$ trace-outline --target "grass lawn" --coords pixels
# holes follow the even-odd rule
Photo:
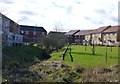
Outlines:
[[[92,50],[91,52],[92,46],[86,46],[86,52],[85,50],[85,46],[77,45],[71,45],[71,50],[73,58],[73,62],[71,62],[69,52],[70,51],[69,48],[65,57],[65,59],[66,60],[62,61],[61,57],[63,52],[65,48],[65,46],[63,49],[59,50],[59,52],[54,51],[51,55],[51,58],[48,60],[57,61],[61,61],[67,64],[73,66],[80,65],[84,67],[88,67],[92,66],[90,67],[105,66],[109,66],[114,64],[118,64],[118,48],[116,47],[112,47],[112,53],[111,51],[111,47],[107,47],[107,49],[108,53],[107,51],[108,57],[107,57],[108,59],[106,64],[106,50],[105,46],[95,46],[95,55],[92,55]]]

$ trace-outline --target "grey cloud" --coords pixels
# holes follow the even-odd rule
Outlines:
[[[55,7],[64,8],[66,8],[64,6],[60,5],[55,2],[52,2],[52,3]]]
[[[116,22],[120,21],[120,18],[116,17],[111,17],[111,20],[115,22]]]
[[[20,21],[28,21],[30,19],[26,16],[21,16],[20,19]]]
[[[72,6],[68,6],[66,9],[68,14],[72,14],[72,8],[73,10]]]
[[[13,4],[14,3],[13,0],[0,0],[0,2],[8,4]]]
[[[20,14],[31,15],[29,16],[34,15],[35,15],[37,14],[32,11],[27,10],[24,10],[19,12]]]
[[[104,24],[104,22],[100,20],[96,21],[98,20],[95,20],[91,22],[94,24],[99,24],[97,25]]]
[[[97,25],[102,24],[103,24],[103,23],[102,19],[100,19],[92,17],[85,16],[84,18],[86,18],[84,19],[92,23],[93,24],[99,24]]]
[[[83,4],[84,3],[79,0],[78,0],[74,2],[79,5],[79,4]]]
[[[87,20],[92,20],[92,18],[91,17],[85,16],[84,18]]]
[[[105,9],[96,9],[95,12],[101,14],[106,14],[107,13]]]

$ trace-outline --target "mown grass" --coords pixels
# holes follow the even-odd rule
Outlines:
[[[107,60],[107,64],[106,61],[106,50],[105,46],[95,46],[95,55],[92,54],[92,46],[86,46],[86,52],[85,50],[85,46],[75,45],[71,45],[70,48],[71,46],[71,50],[73,58],[73,62],[71,62],[69,52],[70,52],[69,48],[65,57],[65,60],[63,61],[62,60],[61,57],[63,52],[66,47],[65,47],[57,52],[56,51],[51,54],[51,58],[48,60],[58,60],[60,61],[61,59],[61,61],[71,66],[74,66],[79,64],[80,65],[84,67],[88,67],[92,66],[90,67],[104,66],[108,66],[116,64],[118,64],[118,48],[116,47],[112,47],[112,51],[111,52],[111,47],[107,47],[107,57],[108,55]]]

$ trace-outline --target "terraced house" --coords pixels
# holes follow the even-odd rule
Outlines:
[[[109,25],[108,26],[104,26],[97,28],[99,29],[89,30],[80,30],[75,33],[74,36],[75,43],[84,45],[85,44],[90,45],[94,44],[95,45],[106,45],[106,44],[111,46],[115,46],[119,44],[117,43],[120,42],[120,25],[113,26]],[[73,30],[70,31],[66,34],[72,34],[70,32]]]
[[[90,34],[92,30],[81,30],[75,34],[75,42],[78,44],[88,44],[90,42],[91,36]]]
[[[104,31],[103,32],[103,36],[104,40],[103,45],[107,45],[105,44],[110,45],[114,46],[118,44],[117,38],[118,40],[119,38],[119,37],[118,33],[117,33],[120,27],[120,25],[115,25],[117,26],[112,26],[106,30]]]
[[[99,45],[103,45],[103,32],[112,26],[110,25],[108,26],[103,26],[99,28],[92,31],[92,39],[91,44]]]
[[[85,41],[87,42],[86,45],[92,45],[92,32],[94,32],[94,30],[92,30],[88,32],[85,36]]]
[[[45,37],[47,35],[47,31],[42,27],[35,26],[21,25],[20,26],[20,34],[23,35],[23,43],[25,44],[29,44],[37,42],[41,42]]]
[[[20,26],[15,22],[4,15],[0,13],[0,19],[2,20],[0,20],[2,27],[1,25],[2,29],[1,32],[2,30],[2,45],[5,46],[17,45],[21,45],[22,43],[22,38],[23,38],[21,34],[20,36],[20,27],[19,29]]]
[[[67,36],[67,41],[69,44],[74,43],[75,43],[75,34],[81,30],[70,30],[69,32],[65,33],[66,38]]]

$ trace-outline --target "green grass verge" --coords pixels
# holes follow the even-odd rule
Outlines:
[[[75,45],[71,45],[73,60],[75,61],[71,62],[70,60],[69,51],[68,49],[67,53],[65,57],[65,59],[66,60],[62,61],[61,57],[65,47],[57,52],[56,51],[51,54],[51,58],[48,60],[56,61],[54,60],[59,60],[60,62],[60,60],[65,63],[71,66],[80,65],[84,67],[88,67],[92,66],[90,67],[105,66],[109,66],[114,64],[118,64],[118,48],[116,47],[112,47],[112,51],[111,52],[111,47],[107,47],[107,55],[108,55],[107,59],[108,57],[107,62],[106,64],[106,50],[105,46],[95,46],[95,55],[92,55],[92,46],[86,46],[86,52],[85,50],[85,46]]]

